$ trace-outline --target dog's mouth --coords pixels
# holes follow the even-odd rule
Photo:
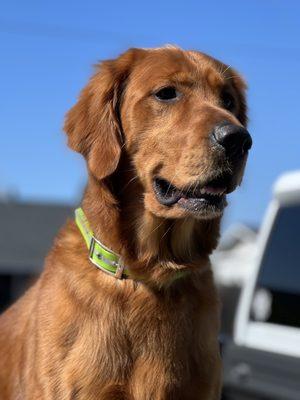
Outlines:
[[[165,179],[160,177],[155,177],[153,181],[153,188],[157,199],[162,205],[170,207],[176,205],[194,213],[199,213],[203,212],[208,213],[219,213],[224,209],[227,204],[226,199],[226,195],[235,189],[236,185],[234,185],[232,176],[228,174],[223,175],[208,181],[204,184],[196,184],[187,188],[180,189],[175,186]]]

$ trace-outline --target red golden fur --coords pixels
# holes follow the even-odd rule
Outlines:
[[[97,269],[90,263],[85,243],[74,221],[69,221],[59,233],[46,260],[44,270],[39,279],[24,296],[0,317],[0,400],[7,400],[82,400],[193,400],[216,400],[220,398],[221,366],[218,346],[219,304],[209,263],[209,255],[216,246],[222,212],[211,208],[200,211],[181,207],[180,202],[169,206],[161,203],[153,189],[153,179],[159,175],[178,188],[194,187],[224,173],[231,174],[232,190],[241,180],[245,159],[237,166],[231,165],[222,152],[210,144],[209,135],[215,125],[224,120],[239,126],[246,125],[244,93],[245,85],[237,73],[225,65],[201,53],[172,47],[156,49],[131,49],[115,60],[103,62],[81,94],[78,102],[67,114],[65,125],[69,146],[86,158],[89,178],[82,205],[96,237],[122,257],[131,274],[131,279],[118,280]],[[155,95],[160,87],[174,86],[180,95],[173,101],[159,101]],[[224,92],[230,92],[235,105],[229,110],[223,104]],[[179,270],[188,272],[183,278],[175,280],[173,275]]]

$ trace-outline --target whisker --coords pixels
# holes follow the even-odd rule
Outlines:
[[[197,190],[197,185],[195,185],[192,192],[193,197],[195,194],[196,188]]]
[[[174,221],[165,232],[161,238],[161,240],[164,238],[174,225]]]
[[[126,185],[122,188],[121,193],[125,191],[124,190],[135,180],[139,178],[138,177],[137,175],[135,176],[131,179],[129,181]]]
[[[226,71],[230,69],[231,67],[229,64],[226,69],[225,67],[225,70],[220,73],[223,75],[224,75]]]
[[[192,181],[189,185],[188,189],[185,191],[188,192],[191,190],[193,183]]]
[[[147,236],[148,239],[157,229],[158,229],[162,226],[165,221],[163,221],[152,230],[151,231]]]
[[[237,75],[233,75],[235,76],[226,77],[225,80],[228,80],[234,78],[239,78],[239,76]]]
[[[124,169],[124,172],[129,172],[136,171],[136,168],[132,167],[134,168]]]
[[[174,174],[172,179],[169,181],[169,185],[166,192],[166,196],[168,194],[170,189],[173,184],[173,182],[178,173],[178,171],[175,171],[175,174]]]

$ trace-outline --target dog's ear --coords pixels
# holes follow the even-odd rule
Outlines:
[[[86,158],[89,169],[94,176],[99,179],[103,179],[113,173],[117,168],[120,157],[123,138],[119,109],[122,94],[127,80],[135,62],[142,54],[144,50],[134,49],[130,49],[115,60],[110,60],[100,63],[95,74],[90,80],[88,84],[82,91],[78,101],[67,114],[65,120],[64,129],[68,136],[68,144],[70,148],[80,153]]]

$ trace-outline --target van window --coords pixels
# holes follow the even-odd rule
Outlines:
[[[272,231],[265,250],[253,300],[251,314],[251,319],[295,327],[300,327],[300,205],[295,205],[281,208],[278,212]]]

